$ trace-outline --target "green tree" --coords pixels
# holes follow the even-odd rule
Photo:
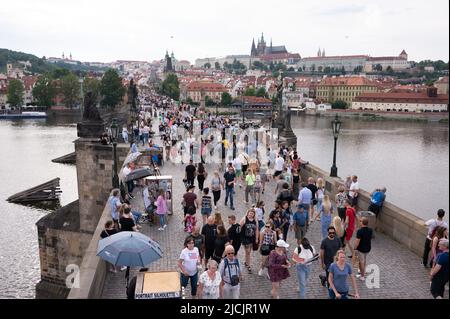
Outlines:
[[[208,62],[206,63],[205,63],[203,67],[209,69],[211,68],[211,64]]]
[[[205,96],[205,105],[209,107],[210,106],[214,106],[215,104],[215,103],[209,96]]]
[[[328,74],[331,73],[331,68],[328,66],[324,68],[324,73]]]
[[[122,99],[126,91],[125,87],[122,84],[122,80],[116,70],[110,69],[106,71],[101,80],[100,87],[100,93],[102,97],[101,104],[103,106],[108,106],[113,108],[122,101]]]
[[[162,83],[160,92],[165,95],[170,97],[175,100],[178,100],[180,95],[179,82],[177,77],[174,73],[170,73]]]
[[[314,73],[316,68],[315,64],[312,64],[311,69],[312,73]]]
[[[223,92],[221,96],[221,105],[226,106],[230,106],[232,102],[232,99],[231,95],[227,92]]]
[[[265,97],[266,95],[266,91],[264,87],[260,87],[256,92],[256,94],[254,94],[258,97]]]
[[[78,77],[71,73],[61,78],[61,92],[64,96],[63,101],[66,106],[67,107],[72,108],[76,106],[76,105],[80,100],[80,84],[78,80]]]
[[[71,73],[70,70],[69,70],[65,68],[57,68],[52,71],[51,75],[53,79],[60,79],[64,77],[65,76],[69,75]]]
[[[354,71],[355,74],[360,73],[362,72],[363,68],[362,66],[358,66],[356,67],[355,67],[353,71]]]
[[[346,73],[345,68],[346,67],[342,66],[340,71],[342,75],[345,75]]]
[[[99,102],[100,92],[100,86],[101,82],[97,79],[96,78],[92,78],[86,77],[83,81],[83,92],[86,93],[90,91],[92,94],[94,100],[97,104]]]
[[[51,107],[54,103],[54,99],[56,92],[56,90],[50,74],[46,72],[46,74],[39,76],[35,85],[32,91],[32,94],[35,102],[40,106],[44,106]]]
[[[17,107],[21,107],[23,104],[23,100],[24,88],[23,84],[20,80],[16,79],[13,79],[9,81],[7,96],[7,102],[12,106]]]
[[[340,100],[338,100],[333,103],[332,104],[332,109],[346,109],[347,107],[347,102]]]
[[[193,101],[191,97],[188,97],[186,100],[186,102],[187,104],[192,105],[193,103]]]
[[[379,72],[383,71],[383,68],[381,64],[377,64],[372,68],[376,71],[380,71]]]
[[[255,88],[251,87],[249,88],[247,88],[244,92],[244,96],[255,96],[256,94]]]
[[[263,63],[259,61],[254,61],[253,64],[254,67],[259,70],[263,71],[267,71],[268,69],[267,65],[266,65]]]
[[[389,66],[386,68],[386,72],[390,74],[394,73],[394,71],[391,66]]]
[[[288,71],[293,72],[295,71],[294,66],[293,68],[292,66],[288,68]]]
[[[323,67],[321,66],[318,67],[318,71],[320,74],[323,70]]]
[[[215,62],[215,68],[216,70],[220,70],[221,69],[220,64],[219,62]]]

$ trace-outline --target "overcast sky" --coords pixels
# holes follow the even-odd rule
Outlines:
[[[327,55],[368,54],[374,56],[397,55],[405,48],[410,60],[441,59],[449,61],[449,0],[443,0],[276,0],[173,0],[169,1],[121,0],[15,0],[2,2],[0,6],[0,47],[48,57],[72,53],[74,60],[108,62],[120,59],[150,61],[163,58],[166,50],[173,51],[177,59],[186,59],[193,63],[196,58],[225,56],[231,54],[249,54],[252,38],[256,41],[263,31],[268,43],[273,38],[273,45],[285,45],[290,52],[297,52],[303,57],[316,55],[319,48],[325,48]]]

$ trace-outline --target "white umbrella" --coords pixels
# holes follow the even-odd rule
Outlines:
[[[123,164],[123,167],[129,163],[130,163],[137,160],[142,154],[143,153],[137,152],[133,153],[130,153],[125,160]]]

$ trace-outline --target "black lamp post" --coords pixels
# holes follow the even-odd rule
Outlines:
[[[332,126],[334,141],[334,149],[333,162],[333,166],[331,167],[331,171],[330,176],[333,177],[337,177],[336,157],[336,153],[337,141],[341,126],[342,123],[341,122],[339,119],[337,113],[335,119],[331,122]]]
[[[243,124],[245,120],[244,115],[244,108],[245,102],[244,97],[244,93],[242,93],[242,102],[241,106],[242,118],[242,122]]]
[[[116,151],[118,135],[119,133],[119,129],[115,117],[114,119],[113,117],[111,127],[110,125],[112,137],[113,151],[113,173],[112,184],[113,188],[119,188],[119,178],[117,172],[117,151]]]

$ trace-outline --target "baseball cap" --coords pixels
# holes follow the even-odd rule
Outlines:
[[[281,239],[277,241],[277,247],[289,248],[287,247],[289,247],[289,243],[288,245],[284,240]]]

